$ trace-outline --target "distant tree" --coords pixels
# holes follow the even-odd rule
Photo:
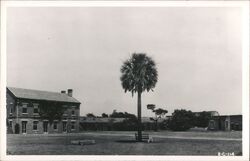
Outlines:
[[[45,101],[39,105],[39,114],[41,119],[47,119],[50,125],[51,126],[54,121],[55,120],[59,120],[59,122],[62,118],[63,114],[67,108],[62,105],[64,104],[57,102],[45,102]]]
[[[102,113],[102,117],[105,118],[109,117],[108,116],[108,114],[104,113]]]
[[[109,116],[112,118],[124,118],[124,114],[122,112],[118,112],[115,110],[113,110],[112,114]]]
[[[195,115],[194,122],[194,126],[201,127],[208,127],[209,121],[211,118],[211,113],[206,111],[204,111],[200,112],[196,117]]]
[[[112,118],[135,118],[137,117],[133,114],[127,113],[129,112],[123,112],[125,113],[121,112],[117,112],[116,110],[113,110],[113,113],[109,116]]]
[[[121,118],[121,116],[120,112],[117,112],[117,110],[113,110],[112,114],[110,114],[110,117],[113,118]]]
[[[125,91],[125,92],[129,91],[133,94],[136,93],[138,94],[137,103],[138,123],[137,127],[138,133],[138,141],[142,141],[142,134],[141,113],[141,96],[142,92],[147,91],[153,90],[157,82],[158,78],[158,74],[155,62],[152,58],[143,53],[133,53],[131,57],[123,63],[123,64],[120,70],[121,71],[121,75],[120,79],[122,84],[122,86]]]
[[[132,119],[136,118],[136,115],[126,112],[124,112],[124,118],[132,118]]]
[[[185,131],[189,129],[194,126],[194,113],[193,115],[192,111],[188,111],[183,109],[179,110],[178,109],[173,112],[175,113],[172,113],[172,117],[169,123],[169,127],[171,130],[178,131]]]
[[[152,117],[149,119],[155,122],[155,131],[159,130],[158,129],[158,120],[168,113],[168,111],[161,108],[155,109],[157,107],[153,104],[148,104],[147,107],[147,109],[152,110],[153,113],[155,113],[155,117],[154,118]]]
[[[85,115],[88,117],[96,118],[94,117],[96,117],[93,113],[89,113]]]

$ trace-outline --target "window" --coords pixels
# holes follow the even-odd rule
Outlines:
[[[63,116],[67,116],[68,114],[66,110],[63,114]]]
[[[71,130],[75,130],[75,122],[71,122]]]
[[[38,130],[38,121],[33,121],[33,130]]]
[[[34,104],[34,109],[33,113],[36,114],[38,114],[39,110],[38,112],[38,105]]]
[[[71,114],[74,115],[75,115],[75,111],[73,109]]]
[[[12,128],[12,121],[9,121],[9,127]]]
[[[23,105],[22,110],[23,115],[24,114],[27,114],[27,105],[25,108]]]
[[[11,106],[10,110],[10,114],[14,113],[13,112],[13,108]]]
[[[66,132],[67,130],[67,122],[63,121],[63,132]]]
[[[30,102],[26,105],[29,107],[33,107],[33,106],[32,102]]]
[[[57,130],[58,128],[58,123],[56,122],[54,122],[53,126],[54,130]]]
[[[34,108],[34,114],[38,114],[38,108]]]
[[[21,122],[22,126],[22,133],[25,134],[26,134],[27,130],[27,121],[23,121]]]

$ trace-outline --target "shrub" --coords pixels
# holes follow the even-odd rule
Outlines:
[[[183,109],[179,110],[177,108],[177,111],[176,109],[172,115],[172,119],[169,122],[169,127],[171,130],[178,131],[185,131],[189,129],[194,126],[194,115],[191,111],[187,111]]]

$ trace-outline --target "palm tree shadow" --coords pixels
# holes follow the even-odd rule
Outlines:
[[[125,143],[136,143],[138,141],[134,140],[117,140],[114,142]]]
[[[117,140],[114,142],[123,143],[150,143],[148,144],[157,143],[166,143],[161,141],[156,141],[150,142],[144,141],[130,140]]]

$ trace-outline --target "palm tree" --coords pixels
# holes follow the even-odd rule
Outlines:
[[[152,58],[148,57],[146,54],[142,53],[133,53],[131,57],[123,63],[123,64],[120,70],[121,71],[121,75],[120,79],[122,84],[123,89],[124,89],[126,93],[128,91],[132,93],[133,98],[133,94],[137,92],[138,96],[137,104],[138,122],[138,141],[142,141],[142,137],[141,118],[141,96],[142,92],[146,91],[148,92],[154,88],[157,82],[158,78],[158,74],[157,70],[156,65]]]

